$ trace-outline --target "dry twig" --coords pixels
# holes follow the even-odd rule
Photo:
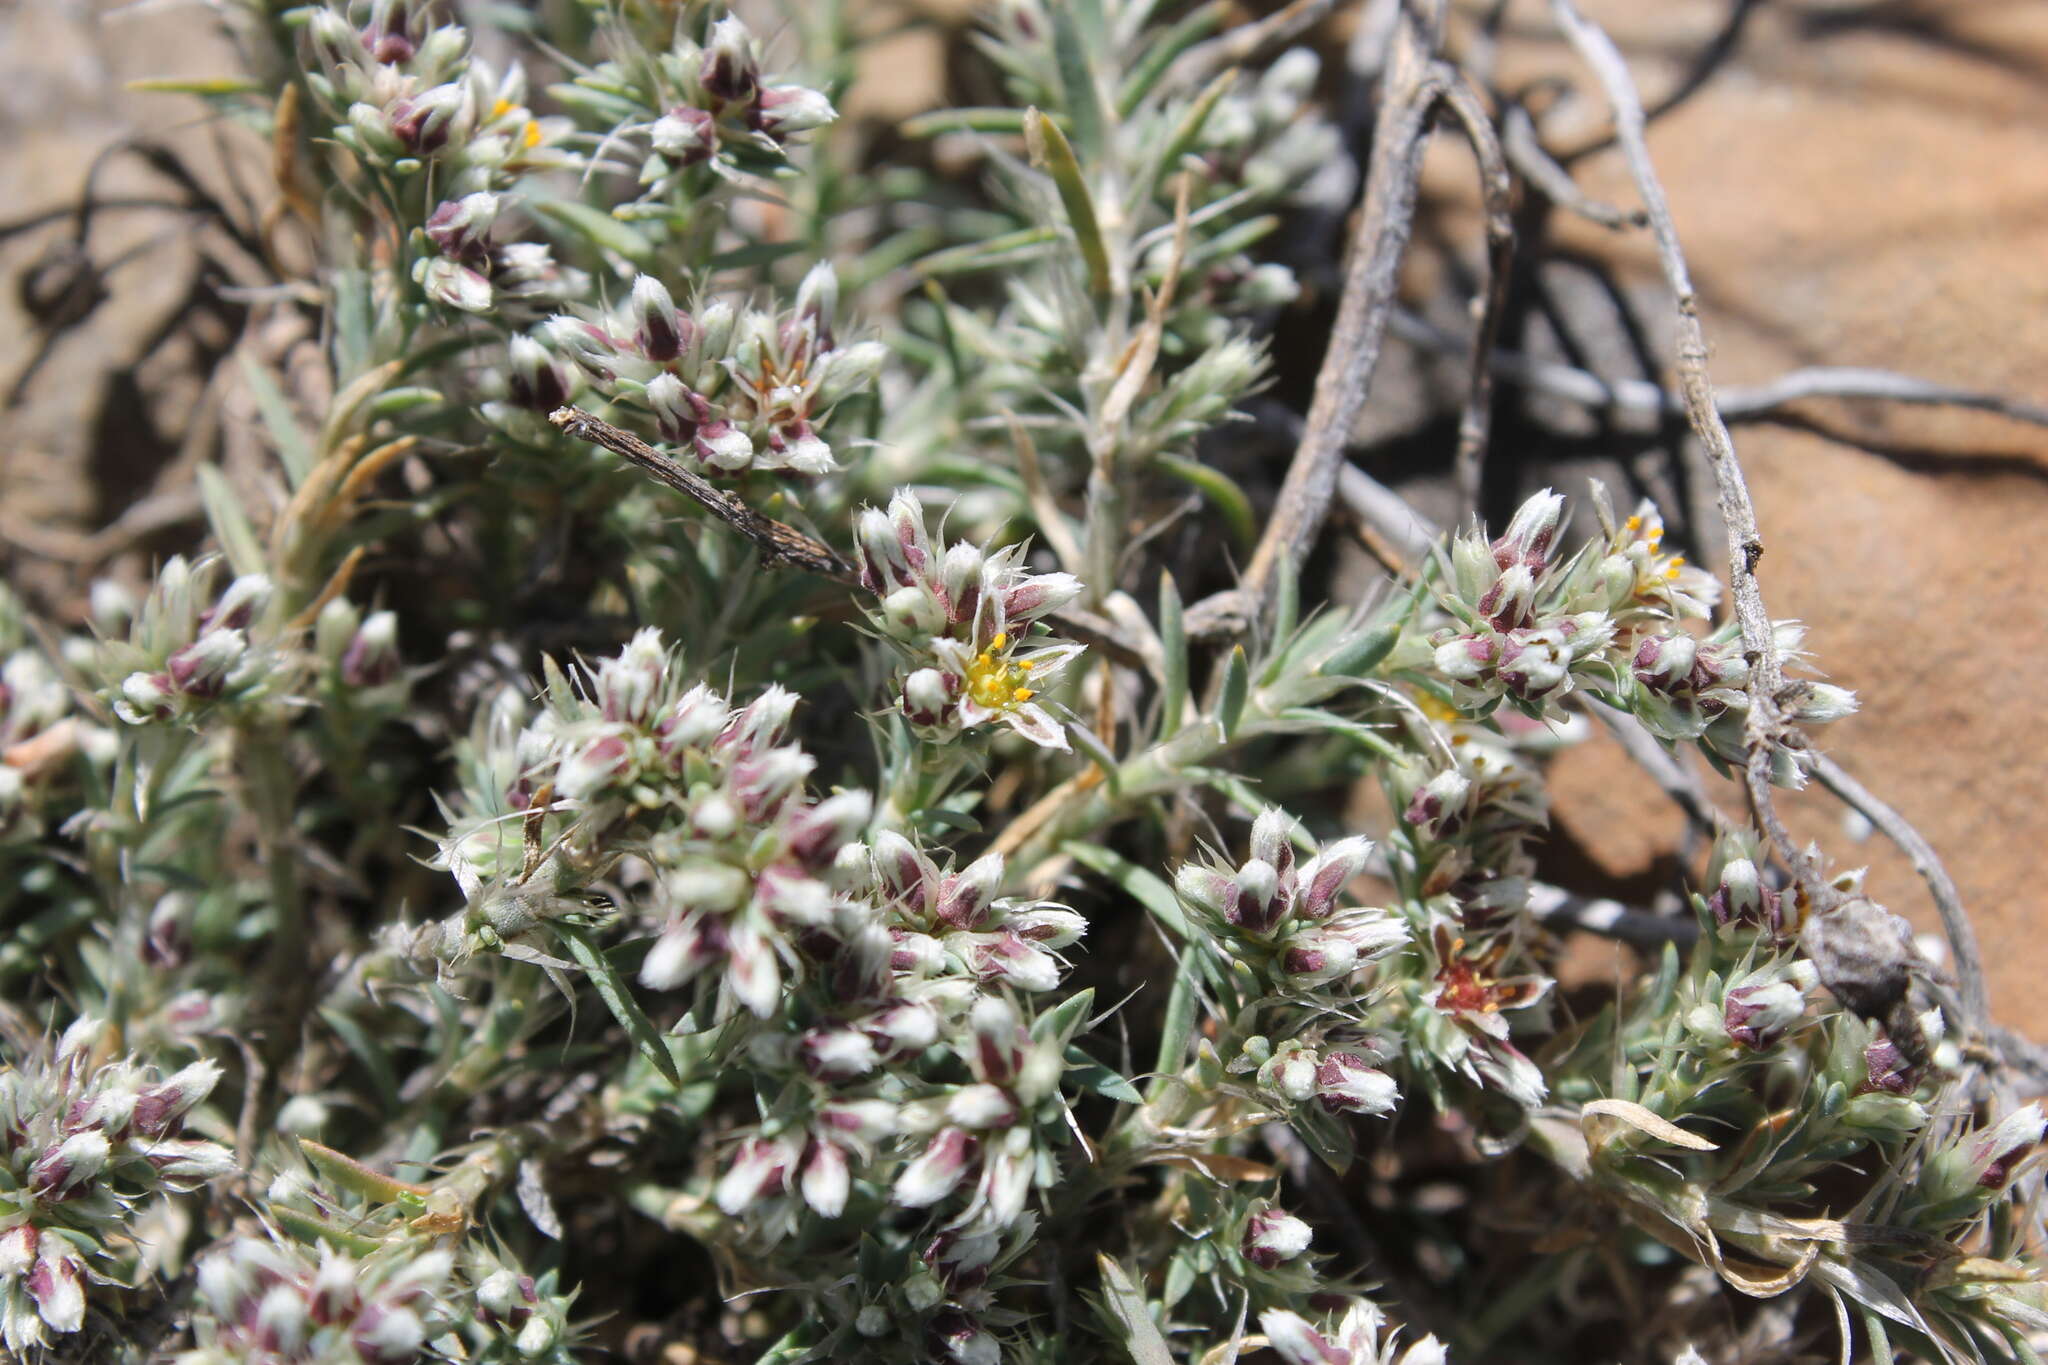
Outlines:
[[[1196,603],[1186,615],[1189,636],[1210,639],[1243,631],[1261,609],[1281,565],[1299,567],[1325,520],[1348,439],[1369,391],[1394,298],[1399,266],[1412,226],[1420,167],[1431,116],[1443,93],[1444,68],[1433,59],[1444,23],[1444,0],[1432,0],[1404,10],[1396,26],[1391,58],[1384,73],[1366,187],[1338,314],[1316,386],[1303,437],[1278,496],[1276,508],[1239,586]]]

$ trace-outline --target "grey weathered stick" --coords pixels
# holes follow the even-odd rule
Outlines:
[[[1502,115],[1502,144],[1507,160],[1552,203],[1611,230],[1647,225],[1648,217],[1641,210],[1627,211],[1593,198],[1574,181],[1567,170],[1542,146],[1533,117],[1520,103],[1508,105]]]
[[[1456,481],[1467,514],[1478,513],[1491,416],[1492,368],[1488,362],[1496,343],[1511,275],[1516,241],[1512,208],[1512,185],[1506,159],[1489,113],[1477,92],[1455,68],[1439,62],[1443,85],[1442,100],[1461,126],[1477,160],[1488,253],[1487,282],[1476,303],[1477,319],[1470,347],[1467,395],[1461,412],[1454,466]]]
[[[1784,680],[1772,626],[1755,571],[1764,549],[1747,485],[1726,426],[1719,413],[1706,367],[1707,349],[1698,314],[1698,302],[1665,195],[1648,152],[1642,102],[1623,56],[1605,32],[1580,14],[1572,0],[1551,0],[1551,10],[1565,35],[1602,85],[1614,114],[1617,140],[1648,215],[1659,259],[1676,304],[1677,328],[1676,372],[1689,421],[1707,451],[1719,494],[1719,507],[1728,538],[1730,582],[1745,652],[1751,666],[1745,783],[1755,815],[1777,853],[1822,912],[1840,900],[1791,837],[1775,807],[1770,781],[1773,751],[1787,733],[1776,702]]]
[[[1983,391],[1958,388],[1898,372],[1862,367],[1805,367],[1765,384],[1717,389],[1715,403],[1725,421],[1738,422],[1768,417],[1792,404],[1809,399],[1861,399],[1921,406],[1950,406],[1985,412],[2034,425],[2048,426],[2048,404]],[[1686,411],[1683,398],[1646,379],[1608,378],[1565,364],[1538,360],[1520,352],[1495,348],[1490,361],[1497,378],[1590,407],[1660,415],[1682,415]],[[1449,355],[1467,354],[1472,343],[1398,307],[1390,318],[1390,332],[1411,344]]]
[[[1367,182],[1332,337],[1318,376],[1304,434],[1277,499],[1276,507],[1239,587],[1208,598],[1189,609],[1186,626],[1191,637],[1210,638],[1243,631],[1261,609],[1282,562],[1297,569],[1324,523],[1348,438],[1369,391],[1393,302],[1399,268],[1411,231],[1420,168],[1430,117],[1442,93],[1442,72],[1433,59],[1443,28],[1444,0],[1424,0],[1402,10],[1382,84]]]
[[[1908,857],[1934,898],[1951,951],[1965,1021],[1974,1036],[1985,1036],[1991,1022],[1986,977],[1980,948],[1956,887],[1935,850],[1904,817],[1826,755],[1814,753],[1809,767],[1820,783],[1865,817]]]
[[[861,587],[853,568],[831,548],[783,523],[764,516],[732,495],[716,487],[643,439],[573,406],[563,406],[550,414],[550,421],[569,436],[606,448],[689,498],[757,546],[766,564],[789,564],[855,589]],[[1143,657],[1123,641],[1116,625],[1095,614],[1069,607],[1049,618],[1062,633],[1130,667],[1143,667]]]

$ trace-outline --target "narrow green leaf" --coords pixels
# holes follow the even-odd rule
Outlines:
[[[1243,551],[1255,546],[1258,536],[1257,520],[1250,500],[1239,485],[1227,475],[1198,461],[1171,454],[1159,454],[1152,461],[1153,466],[1194,488],[1220,515],[1233,542]]]
[[[1165,880],[1102,845],[1074,840],[1063,845],[1062,851],[1084,866],[1109,880],[1135,899],[1156,919],[1179,939],[1188,940],[1191,932],[1175,892]]]
[[[319,1173],[334,1185],[378,1204],[403,1203],[413,1206],[421,1205],[429,1192],[425,1187],[396,1180],[380,1173],[344,1154],[311,1139],[302,1137],[298,1139],[299,1148]]]
[[[370,419],[391,417],[419,408],[441,403],[444,397],[438,390],[424,386],[405,386],[386,390],[379,394],[365,406]]]
[[[1271,657],[1261,675],[1262,686],[1276,680],[1288,661],[1287,646],[1295,632],[1299,619],[1299,571],[1290,558],[1283,556],[1278,569],[1274,615],[1267,647],[1271,652]]]
[[[1066,999],[1034,1020],[1031,1026],[1031,1035],[1034,1040],[1059,1039],[1063,1044],[1082,1027],[1093,1004],[1095,993],[1093,988],[1087,988]]]
[[[315,458],[311,437],[301,425],[287,398],[269,372],[245,353],[241,357],[244,379],[256,404],[259,415],[283,464],[291,487],[297,488],[311,469]]]
[[[1188,694],[1189,661],[1182,600],[1171,572],[1162,572],[1159,593],[1159,630],[1163,655],[1163,671],[1160,700],[1159,740],[1163,741],[1172,737],[1181,728]]]
[[[231,566],[237,575],[260,573],[267,568],[267,560],[253,526],[221,471],[211,463],[197,466],[196,475],[207,519]]]
[[[1109,256],[1091,195],[1072,146],[1055,122],[1034,108],[1027,124],[1034,162],[1042,166],[1053,179],[1088,270],[1091,292],[1099,299],[1108,297],[1112,287]]]
[[[1098,766],[1104,774],[1107,790],[1112,798],[1121,796],[1121,765],[1114,754],[1090,728],[1083,724],[1075,723],[1066,727],[1066,731],[1074,745]]]
[[[672,1085],[681,1085],[680,1073],[659,1031],[638,1004],[615,966],[598,947],[587,931],[581,927],[558,922],[553,927],[568,954],[591,978],[601,998],[643,1054]]]
[[[1122,1103],[1137,1104],[1144,1098],[1126,1077],[1092,1058],[1076,1046],[1068,1046],[1065,1055],[1068,1064],[1064,1079],[1082,1089]]]
[[[1160,178],[1170,175],[1193,144],[1219,101],[1235,81],[1236,71],[1226,71],[1213,80],[1194,100],[1175,128],[1163,150],[1156,175]]]
[[[644,234],[603,210],[570,200],[547,200],[527,199],[526,206],[564,231],[583,238],[600,249],[618,254],[637,266],[648,268],[655,264],[653,248]]]
[[[1122,1344],[1134,1365],[1173,1365],[1173,1357],[1151,1313],[1147,1300],[1121,1265],[1106,1254],[1098,1254],[1097,1260],[1104,1286],[1104,1304],[1122,1336]]]
[[[922,139],[960,131],[1021,135],[1025,132],[1026,111],[1008,107],[959,107],[932,111],[909,118],[898,125],[899,134],[907,138]]]
[[[1400,637],[1402,626],[1398,621],[1374,626],[1349,637],[1334,650],[1317,668],[1319,676],[1354,678],[1368,676],[1391,652]]]
[[[1220,733],[1225,741],[1234,738],[1242,717],[1249,691],[1249,664],[1242,644],[1234,646],[1225,664],[1215,718]]]
[[[926,276],[962,273],[1018,264],[1047,254],[1047,249],[1060,238],[1057,229],[1047,226],[1036,226],[934,252],[917,262],[917,269]]]
[[[1147,1088],[1146,1099],[1155,1099],[1172,1084],[1185,1063],[1189,1039],[1193,1036],[1200,1007],[1196,972],[1184,962],[1176,974],[1168,997],[1159,1045],[1153,1069],[1155,1074]]]
[[[1105,113],[1089,56],[1088,44],[1081,31],[1072,4],[1051,5],[1054,54],[1065,99],[1066,112],[1073,128],[1075,144],[1091,159],[1100,156],[1104,149]]]
[[[1220,30],[1230,10],[1229,0],[1210,0],[1170,26],[1150,44],[1125,81],[1117,102],[1119,115],[1127,119],[1135,112],[1176,58],[1200,41]]]
[[[283,1205],[271,1204],[266,1206],[270,1214],[284,1230],[302,1242],[325,1241],[342,1251],[358,1257],[368,1256],[382,1248],[383,1242],[337,1226],[316,1215]]]
[[[322,1006],[317,1012],[364,1068],[380,1100],[388,1111],[396,1111],[400,1104],[397,1076],[386,1053],[374,1044],[368,1034],[357,1021],[338,1008]]]

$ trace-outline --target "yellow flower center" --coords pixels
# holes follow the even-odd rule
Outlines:
[[[1036,693],[1026,683],[1033,664],[1031,660],[1012,660],[1007,655],[1008,634],[999,632],[990,643],[990,648],[979,653],[967,668],[967,692],[976,703],[990,710],[1008,710],[1030,701]]]
[[[538,146],[542,139],[542,132],[538,122],[530,119],[524,125],[522,139],[525,148],[532,149]]]

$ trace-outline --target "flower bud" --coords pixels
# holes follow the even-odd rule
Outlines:
[[[948,676],[935,669],[926,668],[913,671],[904,679],[902,705],[905,716],[915,725],[932,726],[940,724],[952,709],[954,698],[954,687]]]
[[[672,757],[687,749],[702,748],[718,737],[731,720],[732,712],[725,700],[705,685],[699,683],[684,693],[655,728],[659,744],[664,754]]]
[[[196,641],[172,654],[166,664],[166,673],[171,684],[177,691],[193,697],[208,699],[219,696],[224,688],[228,674],[246,653],[247,641],[242,631],[230,629],[208,631]]]
[[[29,1188],[37,1197],[47,1200],[59,1200],[96,1175],[106,1164],[111,1154],[111,1144],[106,1134],[96,1129],[87,1129],[73,1134],[48,1151],[30,1167]]]
[[[806,1203],[824,1218],[837,1218],[844,1212],[850,1191],[850,1170],[846,1155],[842,1149],[830,1142],[818,1142],[813,1144],[799,1181],[800,1191]]]
[[[1312,1230],[1304,1221],[1278,1208],[1267,1207],[1256,1210],[1248,1220],[1241,1245],[1246,1259],[1262,1269],[1271,1270],[1305,1252],[1312,1241]]]
[[[738,472],[751,468],[756,454],[751,438],[727,419],[718,418],[702,424],[694,438],[693,445],[699,459],[713,468],[731,472]]]
[[[1562,516],[1564,501],[1562,496],[1547,488],[1530,498],[1518,509],[1505,533],[1491,544],[1490,549],[1497,568],[1504,572],[1514,565],[1522,565],[1527,571],[1539,572],[1545,568]]]
[[[1738,925],[1765,929],[1774,933],[1782,930],[1781,893],[1764,885],[1754,863],[1746,858],[1736,858],[1723,867],[1719,886],[1706,903],[1719,927]]]
[[[1297,985],[1307,987],[1319,986],[1346,976],[1356,967],[1358,958],[1357,946],[1345,935],[1321,929],[1312,929],[1291,935],[1284,943],[1281,958],[1282,968]]]
[[[626,739],[615,733],[605,733],[590,741],[559,767],[556,777],[557,793],[568,800],[582,800],[592,795],[626,773],[631,765],[631,753]]]
[[[369,688],[382,686],[398,676],[400,662],[397,647],[397,618],[392,611],[379,611],[371,615],[356,633],[344,652],[339,667],[341,679],[352,688]]]
[[[738,1216],[759,1200],[782,1192],[787,1186],[790,1170],[798,1154],[789,1139],[752,1137],[742,1142],[730,1166],[714,1188],[714,1199],[720,1209],[730,1216]]]
[[[831,123],[838,117],[830,101],[820,92],[800,86],[774,86],[762,89],[756,119],[760,131],[777,140]]]
[[[462,86],[450,82],[396,102],[389,111],[389,129],[392,136],[412,155],[428,155],[446,145],[465,106],[465,92]]]
[[[991,853],[980,858],[961,871],[946,878],[941,882],[935,913],[939,920],[956,929],[974,929],[982,923],[985,912],[1002,883],[1006,862],[1000,853]]]
[[[1286,911],[1291,897],[1281,882],[1278,870],[1270,863],[1255,858],[1241,866],[1233,879],[1231,895],[1226,913],[1228,921],[1252,933],[1265,933],[1275,927]]]
[[[443,256],[421,257],[414,265],[413,278],[434,302],[462,311],[479,314],[492,310],[494,294],[488,279],[478,271]]]
[[[138,1097],[131,1119],[135,1132],[153,1138],[165,1136],[183,1115],[210,1094],[222,1074],[220,1066],[209,1059],[202,1059],[183,1068],[159,1084],[145,1088]]]
[[[679,313],[667,288],[651,275],[642,274],[633,283],[629,307],[639,326],[634,339],[645,358],[664,364],[678,358],[688,341],[688,322]]]
[[[888,625],[901,635],[915,639],[940,635],[947,626],[947,612],[928,587],[920,582],[896,589],[882,600],[882,614]]]
[[[25,1287],[29,1296],[36,1304],[38,1315],[52,1330],[62,1334],[76,1333],[82,1328],[84,1312],[83,1267],[76,1257],[45,1249],[27,1277]],[[60,1248],[68,1244],[56,1242]]]
[[[1334,908],[1336,900],[1350,883],[1364,871],[1372,848],[1371,840],[1363,836],[1353,836],[1332,844],[1303,867],[1297,879],[1300,889],[1297,910],[1303,918],[1320,920],[1327,917]]]
[[[786,827],[789,853],[810,868],[821,869],[832,864],[839,849],[865,828],[872,813],[873,799],[868,792],[856,790],[837,794],[794,815]]]
[[[161,673],[134,672],[124,680],[121,687],[122,699],[119,709],[123,718],[132,724],[168,716],[175,696],[169,675]]]
[[[1994,1191],[2003,1189],[2021,1160],[2042,1142],[2044,1131],[2044,1116],[2039,1104],[2030,1104],[2004,1118],[1989,1131],[1978,1136],[1971,1150],[1970,1167],[1979,1188]]]
[[[685,106],[679,106],[670,110],[654,123],[650,131],[650,143],[655,151],[679,167],[691,166],[709,159],[717,149],[716,121],[709,112]]]
[[[1441,841],[1452,837],[1463,827],[1473,788],[1470,780],[1457,769],[1445,769],[1416,791],[1403,816],[1424,840]]]
[[[947,1127],[936,1134],[922,1153],[905,1166],[892,1191],[893,1202],[908,1208],[928,1207],[952,1192],[965,1176],[967,1167],[977,1153],[978,1143],[972,1135],[959,1127]]]
[[[476,192],[455,200],[442,202],[427,219],[423,231],[435,247],[446,256],[464,258],[481,254],[488,246],[488,236],[500,209],[500,196],[487,192]]]
[[[526,335],[514,335],[508,345],[508,394],[512,401],[522,408],[541,413],[550,412],[567,402],[569,390],[568,384],[550,352],[538,342]]]
[[[1349,1112],[1383,1115],[1392,1112],[1399,1097],[1397,1086],[1391,1077],[1371,1067],[1365,1059],[1349,1052],[1337,1051],[1326,1056],[1319,1065],[1316,1075],[1316,1092],[1325,1110],[1333,1114]]]
[[[1088,922],[1084,916],[1064,906],[1042,905],[1030,909],[1011,912],[1006,919],[1006,925],[1027,940],[1053,950],[1064,949],[1077,941],[1087,932]]]
[[[1729,1037],[1738,1044],[1753,1050],[1767,1049],[1803,1017],[1806,1003],[1803,992],[1790,981],[1772,981],[1767,983],[1736,988],[1728,992],[1724,1000],[1723,1023]]]
[[[639,973],[639,982],[653,990],[672,990],[684,985],[707,965],[723,956],[726,944],[726,933],[722,922],[712,916],[697,916],[669,928],[659,935],[643,960]]]
[[[752,38],[745,26],[737,17],[728,16],[714,24],[708,36],[699,73],[700,84],[715,100],[726,103],[745,104],[752,102],[758,91],[759,66]]]
[[[256,616],[260,614],[271,598],[273,586],[268,575],[257,573],[238,576],[221,595],[214,607],[200,616],[199,625],[202,631],[217,629],[245,630]]]
[[[600,382],[610,382],[616,378],[615,364],[619,353],[617,341],[599,327],[570,316],[559,315],[549,319],[543,326],[549,343],[556,352],[567,357]]]

